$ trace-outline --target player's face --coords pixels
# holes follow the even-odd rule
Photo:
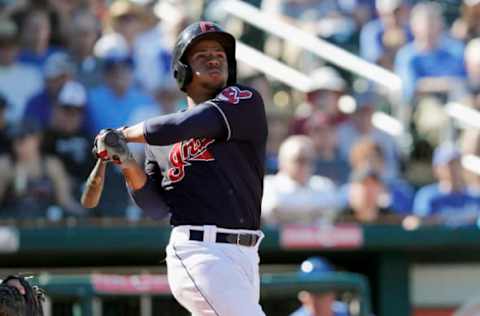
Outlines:
[[[193,76],[192,81],[192,85],[198,84],[208,89],[218,89],[225,86],[228,78],[228,66],[226,54],[224,48],[217,41],[206,39],[200,41],[191,47],[188,53],[187,58],[189,64],[192,69]]]

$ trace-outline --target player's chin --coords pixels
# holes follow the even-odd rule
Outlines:
[[[208,77],[208,81],[211,86],[215,88],[221,88],[225,86],[227,81],[227,78],[221,73],[209,73]]]

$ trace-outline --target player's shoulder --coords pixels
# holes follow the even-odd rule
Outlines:
[[[263,101],[259,92],[252,88],[244,85],[234,84],[236,85],[229,85],[224,88],[215,96],[214,100],[222,101],[233,104],[237,104],[245,102],[263,102]]]

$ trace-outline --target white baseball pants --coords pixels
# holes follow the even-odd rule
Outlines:
[[[261,231],[254,231],[223,229],[214,226],[178,226],[173,228],[167,248],[167,258],[168,280],[172,293],[179,303],[195,316],[265,316],[259,303],[260,292],[258,247],[264,236]],[[255,245],[250,247],[233,244],[215,242],[217,231],[227,233],[255,233],[261,237]],[[204,241],[189,240],[190,229],[203,230]]]

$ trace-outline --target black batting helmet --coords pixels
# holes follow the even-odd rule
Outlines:
[[[201,21],[190,25],[182,31],[178,38],[173,52],[172,67],[172,71],[175,78],[180,89],[184,92],[186,87],[192,79],[192,71],[186,60],[186,52],[193,44],[202,39],[207,38],[216,40],[221,44],[225,51],[228,64],[228,76],[227,85],[236,84],[236,70],[235,47],[235,38],[230,34],[226,32],[218,25],[212,22],[206,21]]]

